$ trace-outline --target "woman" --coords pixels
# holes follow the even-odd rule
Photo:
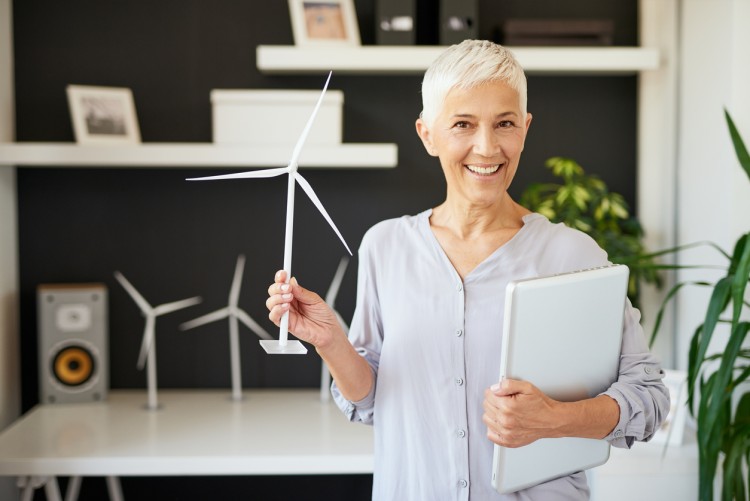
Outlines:
[[[597,398],[567,403],[554,401],[528,382],[508,380],[498,383],[505,288],[510,280],[607,265],[607,255],[587,235],[528,211],[511,199],[507,191],[515,174],[532,117],[526,110],[526,81],[522,69],[509,51],[489,41],[465,41],[446,50],[427,70],[422,86],[423,112],[415,127],[429,155],[439,158],[447,182],[446,201],[419,214],[381,222],[367,232],[360,247],[357,301],[348,340],[335,316],[320,297],[279,272],[269,290],[269,317],[277,326],[283,313],[290,312],[289,329],[295,336],[314,345],[334,376],[332,391],[337,403],[351,420],[375,425],[375,466],[373,499],[392,500],[492,499],[547,500],[589,498],[584,471],[502,497],[490,483],[493,443],[515,448],[545,437],[573,436],[606,439],[615,446],[628,447],[636,440],[649,440],[667,413],[669,402],[658,361],[649,353],[639,322],[639,311],[626,306],[618,381]]]

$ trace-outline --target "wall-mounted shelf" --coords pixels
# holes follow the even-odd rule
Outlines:
[[[369,46],[336,48],[324,47],[312,48],[289,46],[259,45],[256,49],[257,68],[262,72],[269,74],[305,74],[320,73],[330,70],[347,74],[418,74],[423,72],[428,66],[446,47],[442,46]],[[658,49],[636,47],[517,47],[512,49],[527,73],[534,74],[630,74],[659,68],[660,58]]]
[[[211,143],[144,143],[136,145],[79,145],[71,143],[20,142],[16,143],[0,143],[0,166],[109,167],[276,167],[287,165],[293,147],[272,145],[260,147],[241,145],[218,145]],[[397,164],[397,145],[389,143],[345,143],[334,146],[306,145],[300,157],[299,164],[301,168],[313,167],[322,168],[394,168]]]

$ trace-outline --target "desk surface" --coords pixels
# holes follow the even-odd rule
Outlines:
[[[130,476],[370,473],[373,468],[372,427],[350,423],[332,402],[320,402],[318,390],[247,390],[242,401],[232,401],[228,390],[159,390],[160,409],[156,411],[145,410],[146,393],[139,390],[116,390],[110,392],[106,402],[85,404],[56,404],[38,405],[0,434],[0,475],[70,475],[93,476],[107,475]]]

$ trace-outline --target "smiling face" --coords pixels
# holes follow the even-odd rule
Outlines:
[[[441,111],[431,125],[420,119],[416,122],[417,131],[428,153],[439,158],[447,183],[447,201],[454,203],[467,204],[471,207],[481,208],[510,201],[507,192],[517,170],[526,135],[531,122],[531,115],[522,113],[518,93],[500,80],[479,85],[468,89],[454,88],[447,94]]]

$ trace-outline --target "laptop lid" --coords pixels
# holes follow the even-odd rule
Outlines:
[[[564,401],[574,401],[597,396],[617,379],[629,269],[622,264],[601,267],[544,277],[513,281],[507,285],[500,377],[529,381],[553,399]],[[492,471],[492,485],[500,494],[514,492],[562,476],[603,464],[609,458],[609,445],[607,441],[579,438],[542,439],[521,448],[506,448],[495,444]]]

